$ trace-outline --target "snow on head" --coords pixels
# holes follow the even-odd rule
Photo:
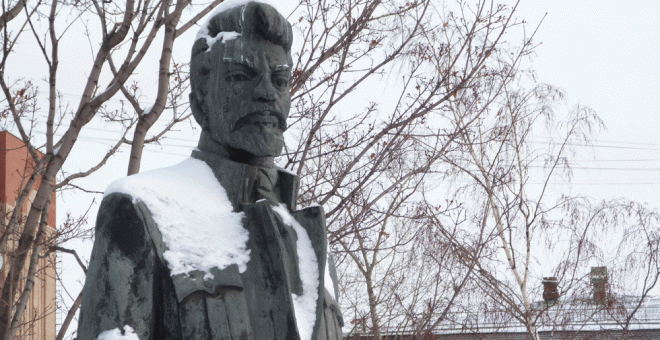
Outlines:
[[[243,6],[251,2],[259,3],[263,3],[269,5],[277,10],[281,14],[282,14],[277,3],[273,1],[269,0],[225,0],[216,7],[209,17],[210,19],[219,13],[229,10],[236,7]],[[206,28],[208,23],[208,19],[202,27],[202,28]]]
[[[206,44],[207,42],[208,47],[206,51],[210,51],[214,44],[219,41],[221,43],[223,43],[230,40],[233,40],[240,36],[240,33],[236,32],[220,32],[214,37],[209,36],[211,35],[205,34],[198,34],[198,38],[202,38],[206,39]]]
[[[311,339],[316,318],[316,311],[318,296],[319,275],[318,264],[311,241],[306,231],[289,213],[285,205],[282,204],[272,208],[282,219],[284,223],[294,228],[298,238],[296,245],[300,273],[303,289],[302,295],[292,294],[297,325],[301,339],[306,340]]]
[[[135,334],[133,329],[129,325],[125,325],[121,331],[119,328],[102,332],[97,338],[97,340],[139,340],[139,337]]]
[[[222,43],[235,39],[241,34],[238,32],[221,32],[215,37],[210,36],[208,27],[210,20],[218,14],[236,7],[243,6],[251,2],[254,2],[267,4],[277,9],[279,8],[275,3],[268,0],[226,0],[218,5],[201,27],[196,36],[195,40],[202,39],[206,39],[207,45],[208,45],[207,52],[211,50],[212,46],[218,41]]]
[[[161,233],[167,249],[163,255],[166,260],[172,276],[198,270],[206,272],[204,279],[213,278],[210,269],[214,267],[221,269],[233,264],[237,265],[240,272],[244,272],[249,261],[249,250],[246,245],[249,237],[248,231],[242,225],[243,213],[234,212],[225,190],[219,183],[208,165],[200,160],[190,158],[175,166],[138,174],[120,179],[111,184],[104,194],[123,193],[132,196],[134,201],[141,201],[147,206]]]

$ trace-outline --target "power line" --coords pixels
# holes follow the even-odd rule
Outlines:
[[[654,168],[626,167],[604,167],[582,166],[576,163],[571,162],[572,170],[595,170],[618,171],[660,171],[660,167]],[[115,143],[117,139],[99,137],[85,136],[79,136],[80,140],[97,144],[104,145]],[[171,147],[192,149],[197,145],[191,140],[179,139],[192,142],[188,145],[184,144],[173,144],[161,141],[157,144],[146,144],[146,146],[153,147],[156,145],[160,145],[162,147]],[[660,159],[646,159],[640,160],[629,159],[625,160],[581,160],[577,162],[640,162],[660,161]],[[170,152],[162,150],[148,150],[149,152],[153,152],[165,154],[177,155],[182,156],[182,154]],[[530,165],[530,168],[536,168],[540,169],[545,167],[538,165]]]
[[[646,158],[642,159],[586,159],[570,161],[573,170],[589,170],[612,171],[660,171],[660,167],[643,168],[637,167],[580,166],[579,163],[584,162],[594,163],[609,162],[628,163],[633,162],[660,162],[660,159],[652,158]],[[172,137],[167,136],[156,144],[164,148],[172,147],[175,148],[184,148],[193,149],[197,144],[197,140],[193,139]],[[94,136],[82,134],[78,138],[79,140],[102,145],[111,145],[117,142],[117,138]],[[622,146],[612,146],[600,145],[597,147],[607,148],[637,150],[649,150],[660,151],[660,145],[660,144],[613,141],[607,141],[613,143],[627,144],[658,145],[659,149]],[[186,154],[168,151],[151,149],[147,152],[152,152],[180,156],[189,156]],[[109,130],[92,127],[86,127],[85,130],[90,130],[104,132],[110,132]],[[191,144],[173,143],[168,143],[167,140],[172,140],[186,142]],[[535,165],[530,165],[531,168],[543,168],[543,166]],[[57,133],[56,136],[61,137],[64,133]],[[36,132],[45,135],[45,131],[38,131]],[[153,147],[155,144],[146,144],[146,146]]]
[[[572,168],[574,170],[578,169],[581,170],[598,170],[619,171],[660,171],[660,167],[656,168],[641,168],[633,167],[629,168],[615,167],[584,167],[577,165],[573,165]]]
[[[602,140],[596,139],[595,142],[609,143],[620,144],[641,145],[654,146],[660,147],[660,144],[658,143],[635,142],[626,141],[606,140]],[[538,136],[537,139],[539,138],[542,139],[551,140],[552,138],[545,136]]]
[[[579,160],[573,160],[573,162],[660,162],[660,159],[581,159]]]

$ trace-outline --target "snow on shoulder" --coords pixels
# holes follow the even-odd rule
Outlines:
[[[139,337],[135,334],[133,329],[129,325],[125,325],[121,331],[119,328],[102,332],[97,338],[97,340],[139,340]]]
[[[246,245],[250,234],[242,225],[243,213],[235,213],[225,191],[217,180],[209,166],[201,160],[189,158],[178,164],[170,167],[146,172],[126,177],[112,183],[103,196],[113,193],[121,193],[131,195],[133,200],[143,202],[149,210],[161,233],[167,249],[163,255],[166,260],[172,276],[198,270],[205,272],[205,279],[214,278],[210,271],[214,266],[220,270],[235,263],[241,273],[246,270],[250,252]]]
[[[328,292],[332,298],[336,300],[336,293],[334,287],[334,283],[330,274],[329,265],[330,265],[330,261],[329,259],[330,255],[328,252],[328,256],[326,259],[324,274],[324,287]]]

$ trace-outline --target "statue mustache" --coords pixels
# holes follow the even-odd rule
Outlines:
[[[238,119],[233,126],[232,130],[236,131],[239,130],[246,125],[257,125],[263,128],[266,127],[273,127],[277,126],[281,131],[285,131],[287,128],[286,119],[283,114],[275,110],[265,109],[267,110],[259,110],[251,112]]]

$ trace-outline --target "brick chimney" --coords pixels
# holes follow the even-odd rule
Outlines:
[[[542,283],[544,288],[543,295],[544,300],[547,304],[552,305],[556,302],[559,297],[558,286],[558,281],[556,277],[544,277]]]
[[[593,290],[593,304],[604,305],[607,303],[608,287],[608,276],[607,267],[591,267],[591,279]]]

